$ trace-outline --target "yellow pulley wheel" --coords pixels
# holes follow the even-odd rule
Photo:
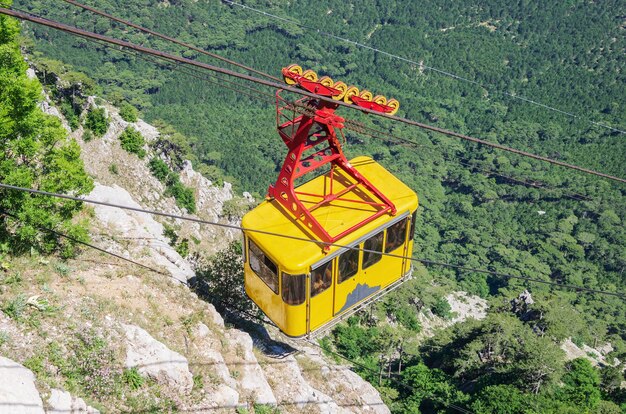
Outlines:
[[[318,80],[319,83],[327,87],[333,87],[334,82],[331,77],[326,76],[324,76]]]
[[[302,67],[296,64],[292,64],[287,67],[287,71],[300,75],[302,75],[303,72]],[[292,79],[285,76],[284,75],[284,80],[288,85],[292,85],[297,84],[295,83],[297,82]]]
[[[344,102],[351,104],[353,103],[352,98],[354,96],[358,96],[359,94],[359,89],[355,86],[350,86],[347,90],[343,98]]]
[[[387,103],[386,105],[393,108],[393,110],[387,114],[391,115],[395,115],[397,112],[399,108],[400,104],[396,99],[390,99]]]
[[[373,98],[373,102],[374,102],[381,105],[387,105],[387,101],[386,97],[381,95],[378,95]]]
[[[373,95],[370,91],[366,90],[362,90],[359,95],[359,97],[368,101],[372,101],[373,99]]]
[[[305,70],[302,74],[303,77],[311,81],[316,82],[317,82],[318,78],[317,74],[313,70],[307,69],[309,70]]]
[[[345,95],[347,90],[348,90],[348,86],[343,82],[339,81],[334,83],[332,87],[340,91],[340,94],[331,97],[335,100],[342,100]]]

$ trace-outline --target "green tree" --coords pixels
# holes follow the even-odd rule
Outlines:
[[[185,186],[181,183],[178,175],[174,173],[170,173],[167,178],[165,196],[172,196],[176,199],[176,203],[179,207],[184,208],[190,213],[194,213],[196,207],[195,202],[195,198],[193,189]]]
[[[197,268],[196,275],[192,282],[195,290],[219,308],[234,311],[253,312],[261,316],[261,312],[245,293],[243,285],[244,274],[243,274],[242,251],[242,245],[238,242],[233,242],[225,249],[217,253],[207,260],[199,264]]]
[[[481,390],[474,401],[471,405],[471,411],[477,414],[525,414],[528,407],[528,396],[523,395],[518,388],[511,385],[495,385],[493,386],[488,386]]]
[[[432,312],[436,315],[441,317],[445,319],[451,319],[452,317],[451,307],[449,303],[446,299],[442,297],[434,304],[432,308]]]
[[[456,389],[444,372],[438,369],[430,369],[425,364],[420,363],[407,368],[402,375],[402,380],[407,386],[404,403],[406,412],[437,412],[444,409],[451,403],[459,404],[467,400],[467,396]]]
[[[21,55],[17,41],[18,27],[16,21],[3,15],[0,20],[0,182],[13,185],[53,192],[79,195],[89,193],[93,187],[91,179],[87,176],[80,158],[80,148],[76,142],[69,139],[58,118],[46,115],[37,106],[42,93],[39,81],[26,78],[27,65]],[[87,238],[87,229],[73,221],[73,215],[81,209],[83,203],[49,197],[38,196],[16,191],[0,190],[0,212],[12,214],[0,216],[0,243],[7,242],[13,252],[21,252],[33,247],[46,253],[59,248],[64,255],[71,255],[74,251],[74,243],[42,229],[54,229],[83,240]],[[4,1],[4,5],[11,4]]]
[[[600,384],[600,377],[597,371],[586,358],[578,358],[571,361],[567,366],[568,371],[562,378],[564,385],[560,391],[561,399],[571,403],[576,406],[589,410],[594,409],[598,404],[601,398],[599,386]]]

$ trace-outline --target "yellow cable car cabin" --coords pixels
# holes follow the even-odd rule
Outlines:
[[[337,131],[342,132],[345,120],[335,113],[341,99],[346,104],[354,104],[367,110],[393,114],[399,107],[397,100],[376,96],[364,89],[359,95],[358,88],[324,77],[319,80],[316,73],[291,64],[282,71],[286,84],[295,85],[315,95],[292,102],[284,100],[277,91],[277,124],[279,135],[289,150],[275,184],[269,187],[267,200],[245,215],[242,221],[244,236],[244,281],[246,293],[287,336],[299,337],[323,330],[400,284],[410,271],[415,217],[418,202],[417,194],[371,158],[360,157],[347,161]],[[326,172],[310,180],[321,170]]]
[[[410,272],[411,264],[408,259],[330,245],[325,250],[321,244],[297,239],[312,239],[311,233],[304,223],[273,198],[262,203],[244,216],[242,223],[244,230],[245,292],[287,336],[300,337],[326,327],[364,302],[398,283]],[[312,215],[329,233],[346,234],[332,244],[410,257],[412,252],[415,215],[419,200],[415,192],[375,161],[367,157],[359,157],[349,161],[350,165],[393,203],[397,211],[380,215],[362,225],[356,225],[377,211],[374,203],[357,203],[353,201],[373,198],[367,191],[355,188],[353,177],[342,171],[332,171],[317,177],[295,189],[302,203],[311,206]],[[332,191],[341,193],[342,197],[320,204],[313,194],[327,192],[334,184]],[[280,237],[261,232],[276,233],[288,237]]]

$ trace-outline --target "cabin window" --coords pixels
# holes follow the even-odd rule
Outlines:
[[[282,294],[282,298],[284,302],[290,305],[298,305],[304,302],[305,298],[305,285],[306,275],[302,274],[298,275],[292,275],[282,272],[282,284],[281,288]]]
[[[311,298],[323,292],[331,286],[332,282],[332,261],[331,261],[311,271]]]
[[[414,237],[416,222],[417,211],[415,211],[412,216],[411,219],[411,226],[410,230],[409,239],[411,242],[414,238]]]
[[[252,240],[249,240],[249,264],[252,269],[268,286],[274,293],[278,293],[278,278],[277,267],[263,252]]]
[[[365,269],[380,261],[382,257],[381,253],[383,246],[383,240],[384,232],[381,232],[373,236],[364,242],[364,250],[368,250],[363,252],[363,261],[362,268]]]
[[[338,284],[352,277],[357,274],[358,270],[359,249],[352,249],[345,252],[339,257],[338,262]]]
[[[389,253],[395,250],[404,244],[406,233],[407,221],[409,220],[405,219],[391,226],[387,230],[387,236],[385,248],[385,252]]]

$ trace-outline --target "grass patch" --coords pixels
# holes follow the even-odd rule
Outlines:
[[[9,317],[14,320],[18,321],[22,320],[27,307],[26,298],[24,294],[20,294],[2,306],[2,311]]]
[[[139,389],[143,386],[145,382],[145,378],[139,373],[136,367],[132,367],[131,369],[127,369],[123,371],[122,377],[123,381],[128,385],[130,389],[135,390]]]

